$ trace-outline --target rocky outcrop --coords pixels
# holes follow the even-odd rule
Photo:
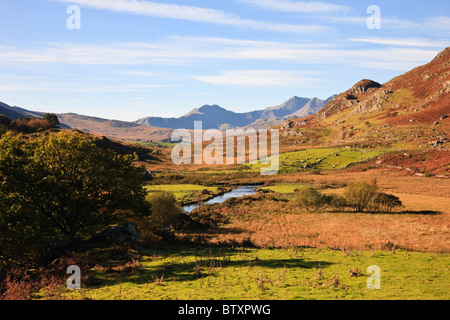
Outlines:
[[[365,93],[369,91],[374,88],[375,89],[377,89],[381,87],[381,86],[382,85],[377,82],[371,80],[365,79],[363,79],[354,85],[348,92],[348,94],[354,95],[357,94]]]

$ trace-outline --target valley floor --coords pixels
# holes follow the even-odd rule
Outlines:
[[[124,300],[301,300],[317,299],[330,300],[336,299],[349,300],[417,300],[428,299],[446,300],[450,298],[448,284],[450,283],[449,256],[433,253],[424,253],[400,251],[392,252],[345,251],[328,249],[296,248],[285,249],[213,248],[171,248],[149,252],[141,257],[137,268],[112,270],[107,268],[96,268],[96,285],[71,292],[66,291],[62,294],[69,299]],[[379,273],[379,282],[369,279],[376,268]],[[42,291],[33,297],[39,299],[52,292]],[[368,284],[379,284],[379,289],[368,289]],[[374,270],[367,270],[371,265]]]
[[[449,300],[450,287],[450,179],[412,175],[392,167],[368,170],[326,171],[315,174],[309,172],[287,173],[268,178],[263,181],[243,175],[233,182],[246,183],[265,183],[264,192],[207,206],[207,210],[225,218],[227,222],[205,230],[177,231],[176,236],[182,245],[176,244],[163,248],[146,249],[116,248],[110,255],[112,261],[98,265],[90,271],[91,282],[83,283],[80,291],[71,291],[61,287],[55,292],[47,288],[33,294],[33,299],[54,299],[60,297],[72,299],[123,300],[230,300],[304,300],[308,299],[377,300]],[[341,194],[345,185],[360,181],[375,181],[380,190],[399,197],[405,206],[389,214],[381,214],[346,212],[334,212],[329,209],[319,212],[308,212],[293,206],[294,190],[306,185],[315,185],[322,193]],[[201,192],[206,189],[212,194],[220,184],[207,184],[209,188],[195,188],[182,182],[172,181],[170,186],[158,186],[162,181],[156,180],[147,190],[167,189],[178,192],[177,199],[187,199],[183,191]],[[380,269],[380,289],[368,289],[371,265]],[[191,174],[201,184],[202,176],[209,177],[216,173],[199,171]],[[116,261],[122,253],[125,258],[121,261]],[[187,194],[188,199],[196,194]]]
[[[389,250],[394,247],[408,250],[430,252],[450,252],[450,180],[406,175],[400,172],[369,171],[371,172],[327,173],[319,175],[289,175],[275,182],[273,186],[265,188],[275,192],[256,195],[235,201],[213,206],[209,210],[215,211],[229,218],[230,223],[207,232],[180,234],[185,238],[207,244],[217,245],[251,243],[260,248],[304,246],[359,250]],[[398,196],[405,206],[390,214],[380,214],[324,211],[320,212],[310,212],[294,207],[291,200],[294,190],[308,183],[322,186],[324,193],[342,193],[343,189],[339,185],[356,181],[370,181],[376,181],[381,190]],[[336,184],[335,188],[329,187]]]

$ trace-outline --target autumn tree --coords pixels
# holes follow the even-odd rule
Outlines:
[[[32,260],[38,257],[47,246],[55,240],[85,237],[123,219],[126,215],[145,212],[145,192],[142,186],[143,169],[133,166],[131,157],[118,155],[110,151],[99,149],[90,139],[79,133],[62,132],[26,139],[22,136],[7,132],[0,141],[0,260],[20,256],[26,260]]]

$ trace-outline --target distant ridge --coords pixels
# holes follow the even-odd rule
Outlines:
[[[297,97],[295,96],[280,105],[260,110],[243,113],[237,113],[225,109],[217,105],[205,105],[199,108],[196,108],[184,116],[177,118],[172,118],[150,117],[140,119],[136,121],[137,124],[176,129],[181,128],[190,129],[194,129],[194,121],[203,121],[203,128],[214,129],[222,129],[237,127],[265,128],[279,124],[292,117],[301,117],[314,114],[321,110],[332,97],[326,100],[322,100],[317,98],[310,99]]]
[[[224,130],[230,128],[246,128],[263,129],[279,125],[288,119],[295,117],[302,117],[315,114],[321,110],[333,96],[326,100],[316,98],[310,99],[295,96],[279,105],[260,110],[243,113],[238,113],[228,110],[217,105],[205,105],[177,118],[148,117],[132,122],[106,119],[72,113],[61,113],[57,114],[62,129],[76,129],[87,132],[102,135],[116,139],[123,140],[156,141],[169,140],[172,131],[179,128],[194,129],[194,121],[202,121],[202,129],[217,129]],[[12,107],[0,101],[0,112],[12,120],[22,117],[43,117],[46,112],[32,111],[18,107]]]
[[[11,120],[15,120],[22,116],[23,117],[43,117],[45,114],[45,112],[36,112],[17,107],[13,107],[6,104],[2,102],[0,102],[0,114],[2,114],[6,116]]]
[[[123,121],[105,119],[96,117],[93,117],[72,113],[57,114],[62,129],[77,129],[89,133],[101,135],[111,138],[125,141],[129,140],[150,141],[161,141],[170,139],[171,129],[163,128],[158,128],[140,125],[136,123]],[[12,120],[16,120],[20,117],[35,117],[40,118],[44,116],[45,112],[32,111],[18,107],[12,107],[4,103],[0,102],[0,113]]]

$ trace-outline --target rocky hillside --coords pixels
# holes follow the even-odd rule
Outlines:
[[[351,88],[335,97],[317,114],[304,118],[291,120],[281,126],[283,137],[292,138],[294,143],[301,139],[303,143],[315,144],[380,143],[401,149],[449,149],[448,137],[450,132],[450,48],[447,48],[436,56],[434,60],[427,64],[416,68],[383,84],[378,83],[372,80],[364,79],[357,83]]]
[[[362,80],[349,90],[341,94],[329,102],[325,108],[318,114],[318,118],[325,118],[340,113],[346,110],[351,110],[350,115],[363,116],[371,115],[381,119],[385,119],[390,125],[401,124],[408,124],[412,122],[432,124],[450,111],[450,47],[443,51],[430,63],[412,70],[382,85],[370,80]]]

